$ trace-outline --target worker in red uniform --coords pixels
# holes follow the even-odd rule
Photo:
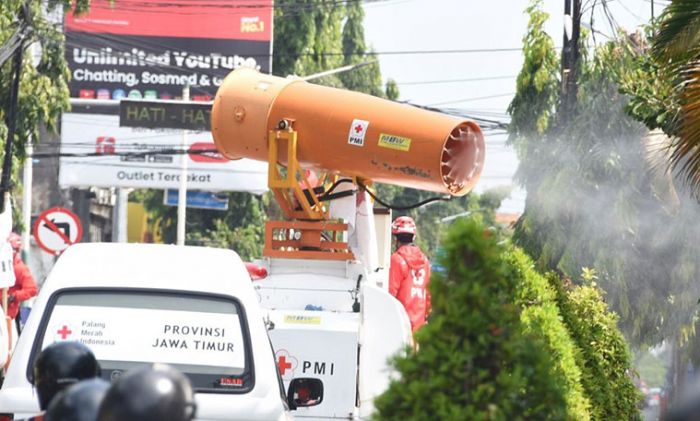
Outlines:
[[[9,288],[8,293],[8,316],[12,319],[16,318],[19,312],[19,307],[20,303],[37,295],[38,290],[37,285],[27,265],[22,261],[20,252],[22,245],[21,237],[13,231],[7,239],[13,249],[13,262],[15,278],[15,285]]]
[[[430,310],[430,295],[428,289],[430,274],[430,261],[414,243],[416,235],[416,225],[412,218],[403,215],[392,222],[392,233],[396,238],[397,249],[391,258],[389,278],[389,293],[398,299],[403,305],[408,315],[413,332],[425,324]]]

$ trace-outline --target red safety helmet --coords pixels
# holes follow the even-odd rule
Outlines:
[[[18,252],[22,247],[22,240],[20,235],[14,232],[12,232],[8,237],[8,241],[15,252]]]
[[[411,234],[415,236],[417,232],[416,224],[412,218],[408,216],[402,216],[395,219],[392,224],[392,235],[405,234]]]

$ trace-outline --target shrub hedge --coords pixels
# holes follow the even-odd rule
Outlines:
[[[546,278],[535,270],[533,261],[520,249],[512,246],[506,256],[506,260],[510,265],[513,272],[513,276],[517,283],[515,302],[521,309],[520,321],[524,324],[526,331],[535,335],[542,340],[545,349],[554,359],[550,374],[552,381],[556,381],[564,391],[567,405],[567,419],[581,421],[590,419],[590,403],[585,393],[581,382],[582,374],[577,362],[577,356],[580,352],[576,344],[572,339],[559,311],[556,293]]]
[[[430,285],[433,309],[430,323],[416,333],[417,352],[408,351],[393,361],[401,376],[391,383],[387,392],[375,400],[375,418],[386,420],[561,420],[567,418],[566,392],[561,382],[552,380],[552,367],[556,363],[540,336],[522,327],[520,309],[513,300],[517,293],[517,285],[512,269],[503,257],[507,249],[479,223],[469,220],[457,222],[445,239],[443,263],[447,269],[446,275],[435,274]]]
[[[641,416],[638,408],[641,398],[640,392],[635,387],[630,376],[631,366],[631,356],[626,341],[617,326],[617,315],[609,309],[603,299],[603,293],[592,280],[580,286],[564,285],[558,276],[551,274],[546,277],[555,290],[558,304],[565,323],[580,351],[577,355],[577,363],[582,371],[582,384],[591,403],[592,420],[640,420]]]

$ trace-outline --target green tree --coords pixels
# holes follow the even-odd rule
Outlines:
[[[695,279],[700,267],[693,256],[700,251],[695,244],[698,204],[680,196],[678,208],[671,209],[655,187],[655,179],[648,169],[646,144],[642,141],[647,129],[627,116],[629,98],[620,93],[621,80],[638,64],[638,43],[626,36],[619,40],[601,45],[582,59],[577,102],[569,123],[562,126],[551,113],[545,120],[551,123],[539,133],[538,124],[551,109],[551,105],[539,107],[539,113],[530,113],[528,101],[512,102],[510,109],[513,116],[527,116],[511,123],[511,141],[515,143],[521,161],[518,174],[528,193],[524,214],[516,226],[515,239],[533,257],[542,269],[555,271],[576,280],[583,266],[595,269],[612,309],[619,314],[621,328],[634,345],[653,344],[675,336],[691,325],[700,290]],[[525,43],[526,57],[537,57],[548,63],[547,55],[528,53],[530,47],[538,51],[546,46],[544,42],[533,47]],[[530,82],[517,88],[536,92],[535,79],[521,78]],[[525,61],[523,73],[528,74],[539,65]],[[557,84],[556,74],[549,70],[552,81],[541,85]],[[533,105],[553,103],[537,97]],[[532,38],[547,37],[542,31]],[[544,90],[542,95],[549,97],[549,91]]]
[[[541,0],[536,0],[531,2],[526,11],[530,17],[527,28],[527,32],[523,39],[523,50],[525,57],[523,66],[516,80],[517,92],[508,108],[511,119],[512,135],[532,139],[544,134],[549,127],[554,113],[559,91],[559,84],[557,78],[559,63],[552,39],[544,31],[544,27],[549,15],[541,10],[542,4]],[[527,144],[532,148],[538,145]],[[528,152],[523,150],[521,155]]]
[[[268,214],[273,215],[277,209],[271,202],[271,194],[259,196],[246,193],[236,192],[228,193],[229,209],[224,212],[215,210],[193,209],[188,209],[187,216],[187,233],[186,244],[235,249],[243,260],[250,260],[261,256],[264,242],[264,227]],[[177,208],[163,204],[163,190],[138,190],[130,195],[130,201],[144,204],[149,213],[150,222],[158,221],[161,235],[165,243],[172,243],[176,241]]]
[[[348,89],[380,97],[384,97],[385,93],[381,88],[382,84],[380,68],[376,58],[371,55],[366,55],[367,51],[363,26],[364,12],[362,2],[358,1],[349,1],[346,6],[347,16],[346,21],[343,27],[342,40],[342,47],[344,58],[343,65],[352,65],[369,61],[374,60],[372,64],[365,65],[348,72],[341,73],[339,76],[344,86]]]
[[[77,13],[86,11],[90,0],[80,0],[73,2],[66,0],[53,0],[48,2],[37,0],[3,0],[0,5],[0,50],[7,45],[9,40],[18,29],[27,23],[27,18],[21,13],[22,7],[25,3],[30,15],[31,31],[24,43],[24,58],[21,73],[20,86],[16,116],[16,128],[14,142],[16,146],[14,150],[15,160],[13,167],[16,171],[25,157],[25,146],[29,138],[39,139],[39,129],[45,127],[51,131],[56,131],[61,113],[69,109],[69,94],[67,85],[70,75],[64,56],[64,37],[61,24],[49,21],[46,17],[46,13],[53,13],[62,7],[66,10],[73,10]],[[13,78],[12,69],[12,58],[0,66],[0,138],[3,145],[7,138],[7,124],[9,100]],[[39,44],[41,52],[36,66],[29,47],[35,42]]]
[[[504,230],[495,222],[495,214],[503,199],[509,194],[509,190],[496,188],[479,194],[471,193],[462,197],[454,197],[447,201],[436,201],[414,209],[393,211],[393,218],[406,215],[412,217],[416,223],[418,234],[416,240],[417,245],[431,258],[435,258],[441,241],[453,221],[470,216],[480,215],[486,224],[499,230]],[[414,205],[439,195],[437,193],[383,184],[377,184],[377,196],[386,203],[400,207]]]
[[[398,100],[400,94],[399,91],[398,85],[395,80],[391,79],[388,79],[385,90],[385,92],[387,99],[394,100],[394,101]]]
[[[320,0],[282,0],[275,3],[274,50],[273,74],[281,76],[293,75],[304,76],[340,67],[343,62],[343,56],[338,53],[342,51],[342,26],[345,15],[345,7],[342,2],[331,2]],[[342,83],[336,74],[314,80],[315,83],[336,87],[342,87]]]
[[[375,400],[376,418],[383,420],[422,420],[433,419],[456,420],[566,420],[565,393],[550,375],[553,362],[539,338],[525,330],[520,322],[520,311],[512,299],[517,293],[517,283],[503,257],[507,248],[499,242],[499,237],[474,220],[456,222],[445,241],[445,254],[441,262],[447,269],[445,276],[437,275],[430,282],[433,307],[430,323],[416,333],[417,350],[395,360],[400,377],[392,382],[388,390]]]

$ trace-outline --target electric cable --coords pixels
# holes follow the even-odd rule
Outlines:
[[[360,2],[368,6],[385,6],[405,3],[411,0],[333,0],[310,4],[269,4],[271,3],[257,5],[253,4],[245,5],[195,3],[191,4],[163,3],[154,3],[149,6],[131,6],[127,3],[118,3],[116,8],[100,5],[91,5],[93,9],[113,10],[142,13],[159,14],[169,14],[185,16],[194,16],[209,15],[214,12],[231,16],[242,16],[262,10],[270,9],[278,12],[274,19],[294,18],[315,10],[323,11],[327,13],[329,9],[333,10],[343,7],[349,2]],[[210,12],[185,10],[189,8],[211,8],[216,10]],[[181,10],[171,10],[177,7]],[[170,10],[157,10],[161,8]]]
[[[298,57],[311,56],[315,57],[320,56],[350,56],[363,57],[370,56],[403,55],[444,54],[462,54],[485,53],[521,52],[523,47],[504,47],[502,48],[476,48],[454,49],[436,49],[414,50],[401,50],[371,51],[348,53],[340,51],[316,52],[302,52],[298,53],[290,52],[280,52],[260,54],[244,54],[248,57],[262,58],[269,57]],[[90,37],[96,38],[116,43],[120,43],[134,47],[140,47],[149,46],[168,49],[172,47],[149,40],[143,40],[139,39],[138,42],[126,40],[119,35],[103,33],[89,33]],[[76,46],[85,47],[77,42],[66,42]],[[561,47],[555,47],[555,49],[561,49]],[[99,50],[92,49],[94,51],[99,52]],[[243,39],[238,41],[247,41]]]
[[[358,181],[358,185],[362,190],[367,192],[376,202],[389,209],[396,211],[405,211],[410,210],[421,207],[430,203],[438,201],[448,201],[452,200],[452,196],[438,196],[432,197],[410,205],[404,205],[390,204],[382,200],[374,193],[362,183]]]
[[[395,81],[396,84],[400,86],[417,85],[443,84],[454,83],[474,82],[494,80],[514,79],[518,76],[516,75],[506,75],[502,76],[490,76],[469,78],[457,79],[430,80],[401,82]]]
[[[203,149],[195,150],[171,148],[165,148],[161,149],[155,149],[139,152],[115,152],[111,153],[97,152],[67,152],[49,153],[35,152],[28,156],[32,158],[42,158],[57,157],[61,158],[72,157],[78,158],[83,157],[100,157],[104,158],[115,157],[144,157],[150,155],[195,155],[218,154],[220,152],[216,149]]]
[[[429,106],[442,105],[457,103],[467,102],[480,100],[511,96],[515,95],[514,91],[509,93],[506,93],[491,95],[476,97],[462,99],[446,101],[436,103],[428,104]]]

